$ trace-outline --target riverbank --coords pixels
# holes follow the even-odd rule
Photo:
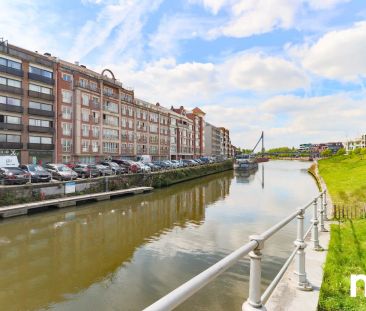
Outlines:
[[[0,206],[4,206],[41,201],[45,200],[69,197],[80,195],[92,194],[138,187],[147,187],[160,188],[169,186],[178,183],[205,176],[233,169],[233,164],[231,160],[223,162],[191,167],[159,172],[155,172],[148,174],[133,174],[101,177],[90,179],[83,179],[72,182],[57,182],[38,184],[31,184],[11,186],[0,186]]]
[[[350,297],[350,278],[351,274],[366,274],[366,257],[362,254],[366,254],[366,222],[364,219],[346,219],[340,216],[338,223],[331,225],[331,235],[326,262],[324,269],[324,275],[320,293],[318,310],[323,311],[350,310],[362,310],[366,309],[365,299],[363,297],[363,284],[359,289],[359,298],[354,298]],[[336,207],[341,207],[347,211],[353,207],[362,205],[366,200],[365,189],[366,191],[366,182],[365,178],[366,170],[366,161],[363,157],[356,155],[351,156],[338,156],[318,161],[319,172],[326,184],[330,195]],[[348,214],[347,212],[341,215],[346,217],[351,218],[358,214]]]

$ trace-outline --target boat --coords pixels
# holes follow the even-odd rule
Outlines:
[[[268,162],[269,160],[269,158],[265,157],[259,157],[257,158],[256,159],[257,163]]]
[[[248,159],[242,158],[237,158],[234,164],[234,170],[239,171],[253,172],[257,170],[258,168],[258,164],[255,158],[246,158]]]

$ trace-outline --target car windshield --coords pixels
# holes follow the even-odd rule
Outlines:
[[[57,171],[64,172],[69,172],[72,170],[68,167],[63,165],[60,165],[55,167],[59,170]]]
[[[5,169],[12,172],[24,172],[20,169],[15,167],[6,167]]]

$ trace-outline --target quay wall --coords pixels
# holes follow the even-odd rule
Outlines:
[[[50,199],[62,198],[68,196],[78,195],[92,193],[98,193],[107,191],[111,191],[136,187],[152,187],[157,188],[166,187],[181,182],[233,169],[233,163],[231,159],[223,162],[204,165],[157,172],[153,172],[148,174],[131,174],[101,177],[89,179],[81,179],[75,180],[75,192],[71,193],[67,193],[66,189],[70,183],[66,182],[58,182],[17,185],[0,186],[0,206],[7,206],[22,203],[27,203]]]

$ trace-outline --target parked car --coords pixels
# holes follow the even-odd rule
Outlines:
[[[39,165],[32,164],[28,164],[26,165],[20,165],[20,168],[31,175],[31,182],[47,182],[51,181],[52,177],[51,173],[49,172],[41,166]]]
[[[124,167],[122,167],[118,164],[114,162],[110,161],[101,161],[100,164],[107,166],[112,170],[115,175],[127,173],[127,169]]]
[[[196,162],[192,162],[192,160],[190,159],[183,159],[183,163],[184,163],[188,166],[194,166],[198,164]]]
[[[80,163],[72,162],[68,162],[63,164],[67,165],[66,166],[73,170],[76,166],[77,165]]]
[[[24,171],[18,167],[3,167],[1,168],[0,169],[0,179],[1,183],[10,185],[11,184],[24,184],[30,181],[30,174]]]
[[[54,164],[50,163],[45,165],[46,170],[52,174],[52,178],[57,179],[62,181],[65,180],[72,180],[77,178],[78,176],[78,174],[64,164]]]
[[[178,168],[182,167],[182,166],[179,160],[171,160],[168,162],[172,163],[172,164],[174,168]]]
[[[140,162],[136,162],[136,163],[139,167],[141,172],[144,173],[149,173],[151,172],[151,168],[147,165],[143,164],[145,163]]]
[[[113,175],[113,173],[112,169],[108,166],[107,166],[100,164],[96,164],[95,166],[98,171],[100,176],[108,176]]]
[[[77,176],[83,178],[92,177],[97,177],[100,175],[99,171],[94,164],[79,164],[75,166],[73,170],[79,175]]]
[[[116,159],[112,161],[126,168],[128,173],[136,173],[141,172],[141,168],[139,167],[137,163],[131,160],[123,159]]]
[[[158,171],[162,168],[161,167],[151,162],[149,162],[147,163],[144,164],[148,166],[151,168],[151,171]]]
[[[154,161],[153,164],[159,166],[161,170],[162,169],[169,169],[172,167],[167,163],[166,163],[163,161]]]

